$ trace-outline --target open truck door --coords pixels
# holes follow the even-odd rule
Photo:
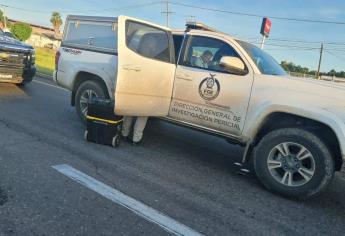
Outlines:
[[[115,113],[120,115],[139,116],[166,116],[168,115],[172,94],[175,70],[176,69],[172,34],[170,29],[157,25],[121,15],[118,19],[118,72],[115,93]]]

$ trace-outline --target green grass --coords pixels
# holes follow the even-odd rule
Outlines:
[[[45,48],[35,48],[36,54],[36,63],[37,71],[44,74],[51,75],[52,75],[55,68],[55,53],[56,51],[51,49]]]

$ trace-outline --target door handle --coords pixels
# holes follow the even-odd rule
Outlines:
[[[137,72],[141,71],[141,68],[136,66],[130,65],[124,65],[123,68],[125,70],[132,71],[136,71]]]

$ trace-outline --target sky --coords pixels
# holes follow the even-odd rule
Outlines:
[[[345,71],[345,24],[332,24],[310,23],[272,19],[272,26],[270,36],[266,41],[265,50],[269,53],[279,62],[284,60],[308,67],[313,70],[317,69],[320,53],[321,42],[330,42],[343,43],[343,45],[335,44],[325,44],[321,67],[321,71],[328,71],[332,69]],[[50,20],[51,12],[56,11],[60,12],[64,20],[68,14],[88,15],[111,16],[126,15],[143,19],[164,25],[166,24],[166,17],[160,12],[165,11],[165,5],[154,0],[129,0],[123,1],[113,0],[7,0],[0,0],[0,4],[2,4],[21,9],[16,9],[8,7],[0,7],[9,18],[47,26],[51,26]],[[171,2],[180,3],[196,6],[238,12],[250,13],[265,16],[272,16],[330,21],[345,22],[345,1],[341,0],[226,0],[184,0],[171,0]],[[191,17],[212,27],[229,34],[248,41],[258,43],[261,39],[260,30],[262,18],[236,15],[190,8],[170,3],[170,9],[173,13],[170,17],[170,27],[176,29],[183,29],[186,21]],[[313,42],[309,43],[278,41],[276,39],[304,41]],[[139,7],[127,7],[136,5]]]

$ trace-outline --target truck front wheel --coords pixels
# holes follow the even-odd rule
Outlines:
[[[88,110],[88,101],[93,98],[105,98],[107,97],[107,93],[97,82],[93,81],[89,81],[83,82],[78,88],[75,97],[75,105],[77,113],[81,120],[85,123],[86,123],[86,118]]]
[[[254,165],[255,171],[259,179],[266,188],[273,192],[289,198],[293,198],[302,199],[310,197],[318,193],[328,185],[334,174],[335,169],[334,164],[334,160],[328,148],[323,141],[314,134],[306,130],[298,128],[285,128],[272,131],[263,137],[255,148],[254,153]]]

